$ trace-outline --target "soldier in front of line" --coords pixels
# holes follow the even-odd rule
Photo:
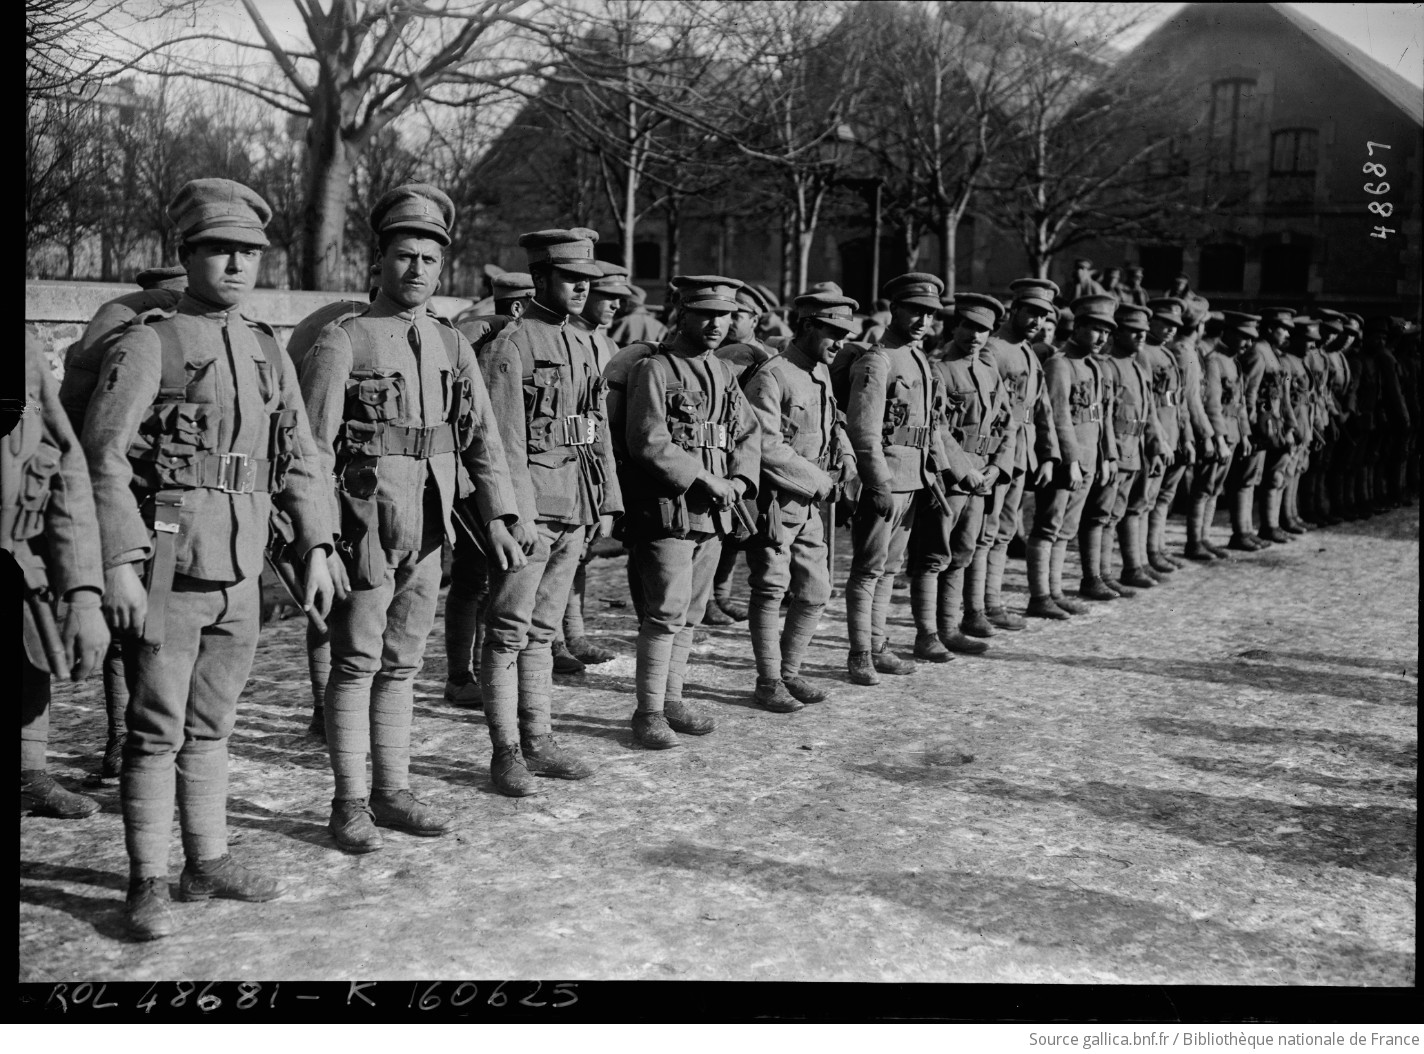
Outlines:
[[[1060,292],[1056,284],[1046,279],[1020,278],[1009,285],[1013,297],[1006,316],[985,349],[1000,375],[1012,420],[1007,442],[1012,449],[1011,471],[1001,474],[985,504],[986,530],[966,574],[965,614],[962,627],[964,633],[981,638],[993,636],[995,630],[1021,631],[1026,624],[1018,614],[1008,611],[1003,601],[1002,586],[1010,543],[1021,530],[1022,503],[1025,490],[1036,490],[1051,481],[1060,453],[1040,360],[1034,349],[1058,318],[1054,301]]]
[[[105,571],[104,609],[113,632],[123,637],[132,680],[120,791],[131,878],[125,908],[127,931],[139,940],[163,937],[175,927],[169,905],[168,854],[175,799],[179,808],[185,864],[179,883],[179,899],[267,901],[284,892],[279,883],[236,862],[226,851],[227,743],[254,656],[260,623],[260,576],[273,506],[289,516],[299,560],[305,564],[304,606],[325,613],[334,591],[328,564],[333,529],[327,512],[328,476],[320,467],[292,366],[268,326],[244,317],[240,306],[255,284],[271,208],[254,191],[227,179],[199,179],[185,184],[168,208],[188,275],[187,289],[172,309],[149,312],[135,320],[105,354],[83,433],[99,524]]]
[[[1261,442],[1265,452],[1260,500],[1262,525],[1259,538],[1278,544],[1293,540],[1294,534],[1284,529],[1282,510],[1285,488],[1290,478],[1294,456],[1303,440],[1295,399],[1294,375],[1287,350],[1296,313],[1290,308],[1268,308],[1261,311],[1263,338],[1257,345],[1265,345],[1270,354],[1266,368],[1271,387],[1266,396],[1274,400],[1275,410],[1267,419],[1277,426],[1277,433]]]
[[[1256,532],[1253,522],[1256,490],[1264,484],[1268,453],[1283,450],[1288,444],[1281,394],[1279,361],[1270,343],[1258,333],[1265,316],[1259,316],[1253,328],[1257,334],[1244,341],[1236,356],[1236,364],[1241,378],[1242,396],[1249,425],[1250,453],[1239,457],[1227,486],[1232,494],[1231,511],[1232,533],[1226,548],[1234,551],[1255,552],[1274,544]]]
[[[1297,504],[1298,490],[1303,473],[1307,470],[1316,441],[1316,433],[1314,377],[1306,361],[1318,343],[1319,333],[1316,321],[1308,316],[1296,315],[1290,319],[1290,331],[1280,357],[1294,412],[1294,428],[1298,437],[1286,466],[1281,492],[1280,526],[1290,535],[1303,535],[1310,529],[1300,516]]]
[[[1151,377],[1138,356],[1150,327],[1150,309],[1132,304],[1120,304],[1113,315],[1118,327],[1111,336],[1110,353],[1097,361],[1102,370],[1119,453],[1115,479],[1090,493],[1079,537],[1084,568],[1090,565],[1093,527],[1101,528],[1097,564],[1102,591],[1085,571],[1085,586],[1093,593],[1113,592],[1130,598],[1136,589],[1154,588],[1159,582],[1149,575],[1140,555],[1139,534],[1143,526],[1140,512],[1132,512],[1132,495],[1139,488],[1138,476],[1161,475],[1168,455],[1157,422]],[[1123,574],[1114,575],[1113,545],[1115,532],[1123,555]]]
[[[171,309],[180,297],[187,283],[187,270],[180,266],[148,268],[134,278],[140,290],[124,294],[100,306],[79,340],[71,344],[65,352],[63,379],[59,386],[59,399],[75,435],[82,433],[87,407],[99,380],[99,367],[107,347],[135,317],[154,309]],[[100,767],[100,779],[116,779],[120,774],[123,747],[126,737],[125,715],[129,694],[120,641],[112,640],[105,656],[102,673],[108,727],[106,744]]]
[[[896,655],[888,644],[887,626],[894,576],[904,557],[924,488],[940,486],[936,474],[945,469],[956,482],[977,474],[957,446],[947,451],[941,430],[935,426],[933,373],[921,346],[945,290],[942,281],[932,274],[911,272],[888,281],[882,292],[891,304],[891,321],[881,341],[868,349],[847,344],[832,364],[833,384],[846,386],[847,432],[855,451],[861,488],[852,526],[852,563],[845,591],[849,637],[848,673],[853,684],[878,685],[880,674],[909,675],[916,665]]]
[[[632,368],[624,399],[611,410],[610,427],[624,427],[622,483],[627,508],[625,534],[642,604],[637,650],[636,710],[632,718],[634,741],[652,750],[679,746],[678,734],[704,735],[716,729],[715,719],[683,698],[683,686],[697,615],[706,607],[723,537],[746,537],[745,505],[734,511],[732,505],[757,496],[760,457],[758,428],[730,366],[711,353],[723,343],[731,315],[742,306],[734,298],[740,282],[719,276],[679,276],[674,279],[679,306],[674,340],[659,344]]]
[[[24,409],[14,429],[0,441],[0,547],[13,558],[23,579],[22,650],[20,657],[20,814],[65,819],[84,818],[98,811],[98,801],[62,787],[47,771],[51,680],[84,680],[98,667],[110,643],[100,604],[104,581],[98,526],[86,464],[76,436],[63,409],[39,337],[27,325],[23,355]],[[54,601],[64,604],[62,626],[55,622]]]
[[[1165,481],[1179,460],[1184,465],[1187,427],[1184,386],[1180,362],[1171,347],[1184,323],[1184,302],[1171,296],[1149,300],[1148,308],[1151,313],[1148,336],[1137,351],[1137,357],[1152,379],[1154,412],[1164,448],[1165,463],[1163,472],[1157,476],[1141,474],[1130,496],[1128,514],[1139,515],[1137,563],[1149,577],[1154,577],[1160,582],[1179,568],[1178,562],[1166,553],[1164,544],[1165,516],[1153,516]],[[1154,522],[1158,532],[1153,534]]]
[[[594,258],[595,231],[579,228],[542,230],[520,236],[535,284],[535,296],[518,323],[506,328],[480,355],[480,364],[508,460],[522,521],[536,525],[537,541],[525,566],[505,571],[492,568],[481,663],[481,693],[492,745],[491,776],[497,790],[511,797],[536,793],[534,775],[573,780],[586,778],[594,771],[590,762],[558,742],[551,725],[553,642],[560,634],[575,574],[584,556],[588,532],[604,518],[622,514],[623,502],[607,432],[604,387],[590,333],[568,321],[583,311],[592,282],[604,274]]]
[[[827,699],[827,693],[801,676],[801,665],[831,592],[826,543],[818,503],[833,497],[855,473],[855,460],[832,390],[828,366],[846,339],[860,328],[852,315],[858,303],[842,296],[820,292],[796,298],[796,332],[781,354],[765,361],[747,380],[744,393],[759,425],[761,477],[758,486],[759,538],[746,549],[751,591],[750,626],[758,676],[753,700],[773,712],[792,712]],[[790,600],[784,627],[780,627],[780,607],[789,590]]]
[[[1233,535],[1240,530],[1240,501],[1238,494],[1251,471],[1250,462],[1254,454],[1245,376],[1240,363],[1241,356],[1258,337],[1256,315],[1228,311],[1223,313],[1220,336],[1205,361],[1205,404],[1217,434],[1226,440],[1227,458],[1213,465],[1192,487],[1193,502],[1189,512],[1186,557],[1195,560],[1222,559],[1229,555],[1226,548],[1214,545],[1210,536],[1219,497],[1226,492],[1231,510]]]
[[[337,480],[325,497],[338,537],[337,575],[345,589],[330,619],[332,666],[325,707],[328,749],[336,785],[328,828],[341,850],[361,854],[383,848],[382,827],[433,838],[449,831],[450,819],[412,794],[409,777],[414,683],[437,612],[442,543],[453,535],[452,507],[465,502],[464,516],[480,532],[491,565],[521,567],[536,538],[519,513],[489,399],[469,343],[450,322],[431,313],[455,206],[437,187],[416,183],[395,188],[380,197],[368,218],[379,252],[380,290],[364,312],[326,326],[305,358],[300,378],[325,479]],[[367,755],[373,767],[368,790]]]
[[[606,382],[604,371],[619,350],[608,335],[608,328],[615,316],[619,305],[632,295],[627,268],[605,261],[596,261],[602,274],[591,282],[586,303],[580,315],[570,317],[569,324],[588,335],[600,387],[603,391],[600,413],[606,414]],[[595,532],[591,530],[573,582],[563,620],[561,637],[553,642],[554,672],[581,673],[586,665],[599,664],[613,660],[616,653],[593,642],[586,635],[584,612],[587,567],[592,558],[596,539],[611,536],[613,516],[602,514]],[[598,426],[607,434],[606,415]],[[611,436],[607,441],[611,453]]]
[[[768,361],[777,354],[776,350],[756,336],[756,325],[767,309],[766,301],[750,286],[744,284],[735,294],[740,310],[733,314],[727,337],[722,345],[714,354],[730,364],[736,372],[739,383],[745,389],[746,382]],[[739,552],[744,547],[724,542],[714,578],[712,595],[700,624],[721,626],[748,620],[749,605],[732,597],[732,580]]]
[[[959,479],[945,479],[943,508],[927,501],[920,511],[911,536],[909,563],[912,613],[916,627],[915,657],[932,662],[950,661],[952,653],[983,654],[989,645],[962,629],[964,609],[983,611],[983,593],[976,593],[972,604],[966,603],[966,571],[986,534],[985,503],[1001,479],[1012,472],[1014,453],[1008,436],[1013,420],[1003,382],[987,344],[1007,312],[996,298],[971,292],[959,292],[944,326],[950,340],[930,358],[937,385],[936,425],[944,431],[943,442],[956,445],[973,471]],[[982,579],[973,579],[971,589],[982,590]]]
[[[1073,334],[1045,363],[1044,372],[1064,467],[1054,480],[1036,495],[1035,515],[1028,548],[1030,598],[1027,615],[1059,621],[1089,610],[1086,605],[1063,594],[1062,575],[1069,539],[1077,537],[1083,511],[1096,477],[1110,482],[1116,471],[1117,450],[1109,416],[1105,415],[1106,392],[1101,369],[1093,356],[1110,341],[1117,324],[1114,316],[1116,302],[1112,297],[1095,295],[1073,301]]]

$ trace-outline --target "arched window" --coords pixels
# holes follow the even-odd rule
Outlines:
[[[1271,157],[1268,199],[1270,203],[1281,205],[1307,204],[1314,201],[1318,138],[1316,130],[1296,128],[1277,131],[1271,137]]]

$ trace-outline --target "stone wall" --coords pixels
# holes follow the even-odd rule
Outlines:
[[[82,336],[88,322],[103,303],[135,290],[137,286],[102,283],[28,280],[26,284],[26,321],[36,327],[45,341],[48,354],[57,377],[62,376],[62,364],[67,347]],[[283,344],[300,321],[316,309],[337,300],[364,300],[364,294],[257,289],[251,294],[244,313],[272,324]],[[469,299],[453,297],[434,297],[431,303],[435,313],[452,318],[473,304]]]

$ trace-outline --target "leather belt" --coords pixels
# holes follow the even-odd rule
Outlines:
[[[263,458],[253,458],[238,453],[199,455],[184,465],[162,472],[163,486],[190,489],[210,489],[234,494],[263,493],[271,491],[274,462]]]
[[[966,453],[977,455],[991,455],[997,452],[1002,446],[1004,442],[1004,437],[990,433],[977,432],[968,432],[962,429],[953,429],[951,433]]]
[[[1143,434],[1145,427],[1145,419],[1120,419],[1114,419],[1114,427],[1117,434],[1127,436],[1139,436]]]
[[[1102,410],[1101,405],[1096,403],[1087,407],[1075,408],[1072,412],[1072,420],[1073,424],[1101,422],[1102,418]]]
[[[913,447],[921,450],[928,449],[930,440],[931,430],[930,426],[907,426],[899,426],[884,436],[884,444],[889,445]]]
[[[397,425],[386,422],[375,423],[376,432],[370,438],[357,442],[348,437],[345,447],[347,453],[365,456],[405,456],[426,459],[440,454],[456,452],[457,448],[453,427],[447,422],[431,427]]]

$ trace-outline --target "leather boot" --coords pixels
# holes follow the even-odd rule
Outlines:
[[[829,698],[829,692],[816,687],[806,679],[798,675],[783,675],[782,683],[791,696],[803,704],[812,704],[824,702]]]
[[[370,804],[376,826],[400,830],[419,836],[434,837],[447,833],[451,825],[450,820],[416,798],[410,789],[374,790],[371,795]]]
[[[111,734],[107,741],[101,764],[100,775],[101,780],[117,779],[121,774],[123,750],[127,739],[127,732]],[[324,725],[322,736],[324,741]]]
[[[1208,497],[1202,523],[1202,543],[1219,560],[1230,559],[1230,554],[1225,547],[1214,544],[1211,537],[1217,509],[1218,497],[1214,495]]]
[[[978,655],[988,651],[989,645],[983,641],[967,635],[960,629],[965,572],[964,568],[951,568],[941,579],[937,611],[937,632],[941,642],[949,651],[969,655]]]
[[[171,907],[168,878],[165,876],[152,877],[135,877],[130,880],[124,910],[126,933],[135,940],[155,940],[170,935],[177,929]]]
[[[1062,579],[1063,568],[1066,561],[1067,539],[1054,542],[1049,552],[1049,596],[1058,607],[1071,615],[1084,614],[1089,610],[1089,606],[1079,601],[1068,598],[1063,592]]]
[[[638,711],[633,714],[632,727],[635,742],[648,749],[662,750],[681,746],[677,735],[669,725],[663,711]]]
[[[517,742],[506,741],[495,745],[490,766],[491,779],[499,792],[507,796],[517,797],[533,795],[539,791],[536,779],[530,772]]]
[[[213,860],[197,862],[187,861],[180,876],[179,899],[186,902],[202,901],[214,898],[230,899],[247,902],[266,902],[281,896],[287,891],[278,881],[247,868],[228,854]]]
[[[585,636],[578,636],[567,640],[566,645],[569,652],[579,661],[585,665],[593,665],[609,662],[617,657],[617,653],[611,650],[598,645]]]
[[[804,704],[791,695],[781,680],[758,677],[754,693],[754,702],[764,709],[777,713],[792,713],[804,709]]]
[[[98,811],[101,806],[95,799],[69,791],[61,786],[44,770],[25,770],[20,773],[21,785],[20,814],[62,819],[78,819],[87,817]]]
[[[1187,559],[1199,562],[1213,562],[1216,556],[1202,543],[1202,524],[1205,513],[1205,499],[1199,498],[1193,500],[1188,512],[1187,523],[1188,540],[1185,549],[1185,555]]]
[[[1283,494],[1281,488],[1268,488],[1263,495],[1264,511],[1264,526],[1260,534],[1261,538],[1276,543],[1282,543],[1292,540],[1292,536],[1282,530],[1279,524],[1279,517]]]
[[[728,595],[714,597],[714,602],[721,612],[733,622],[747,621],[749,614],[749,605]]]
[[[699,736],[711,733],[717,727],[715,719],[701,707],[680,698],[667,698],[665,702],[663,711],[666,722],[675,732]]]
[[[1123,554],[1123,572],[1118,580],[1125,586],[1135,588],[1153,588],[1165,577],[1151,571],[1144,565],[1138,564],[1136,531],[1139,521],[1138,516],[1128,515],[1118,525],[1118,542]]]
[[[911,674],[915,671],[916,665],[913,661],[906,660],[897,655],[890,649],[888,640],[884,640],[878,648],[872,650],[872,661],[877,672],[891,675],[902,676]]]
[[[871,653],[867,651],[851,651],[848,655],[848,673],[851,683],[864,686],[873,686],[881,683],[871,659]]]
[[[734,620],[720,609],[715,597],[710,597],[705,608],[700,624],[704,626],[725,626],[732,625]]]
[[[948,662],[953,658],[936,636],[936,609],[940,585],[939,575],[933,573],[921,573],[911,577],[911,607],[916,629],[916,635],[913,653],[916,659],[937,663]]]
[[[1099,567],[1103,584],[1122,598],[1129,599],[1136,596],[1136,590],[1124,584],[1114,572],[1113,550],[1114,546],[1114,529],[1105,526],[1101,531],[1100,558]]]
[[[1056,620],[1065,620],[1070,617],[1069,613],[1059,607],[1049,596],[1051,554],[1053,543],[1042,539],[1030,537],[1027,552],[1028,576],[1031,596],[1026,612],[1027,616]]]
[[[1078,592],[1079,596],[1092,601],[1109,601],[1118,599],[1118,593],[1106,586],[1102,579],[1100,566],[1101,556],[1101,541],[1103,530],[1101,526],[1085,525],[1079,531],[1079,545],[1083,576]]]
[[[555,639],[552,643],[551,651],[554,673],[564,675],[579,675],[585,672],[585,664],[571,653],[567,646],[566,642],[561,639]]]
[[[913,653],[916,659],[936,663],[942,663],[951,661],[953,657],[945,647],[936,633],[917,633],[914,646]]]
[[[553,734],[524,737],[520,746],[528,770],[534,775],[571,780],[580,780],[591,776],[595,770],[594,766],[576,753],[561,746]]]
[[[377,851],[383,847],[383,839],[374,822],[374,815],[365,798],[333,799],[328,828],[340,848],[351,853],[367,853]]]
[[[990,638],[996,635],[996,629],[984,610],[966,609],[963,619],[960,624],[960,630],[967,635],[978,638]]]

